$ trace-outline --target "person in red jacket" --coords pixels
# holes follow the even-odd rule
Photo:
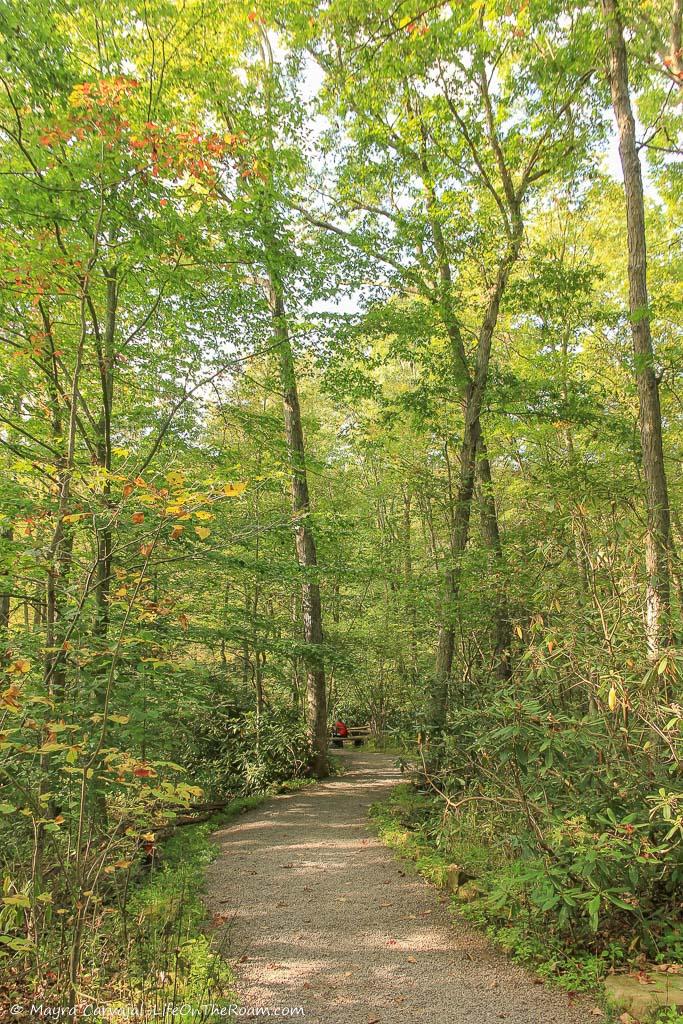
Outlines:
[[[348,729],[343,720],[339,719],[334,724],[332,728],[332,745],[335,747],[343,747],[343,739],[348,737]]]

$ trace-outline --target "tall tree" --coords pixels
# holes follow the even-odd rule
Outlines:
[[[335,205],[347,217],[348,225],[330,224],[328,219],[312,217],[366,252],[374,252],[412,293],[424,297],[438,314],[448,345],[451,391],[461,410],[460,456],[448,550],[444,558],[431,716],[437,728],[444,724],[454,656],[464,554],[467,548],[492,349],[507,288],[523,248],[525,211],[545,187],[577,172],[592,137],[591,113],[595,103],[577,38],[587,28],[585,17],[545,10],[535,23],[523,8],[515,19],[510,10],[468,2],[438,18],[428,12],[388,14],[381,3],[369,2],[359,13],[335,4],[333,17],[309,28],[309,46],[325,71],[328,109],[344,121],[355,148],[339,139],[334,157]],[[526,34],[534,34],[538,50],[529,50]],[[496,516],[495,504],[488,502],[487,523]],[[503,605],[497,608],[500,629],[505,628]],[[549,58],[548,38],[552,37],[554,56]],[[482,495],[491,493],[491,480]]]
[[[652,341],[647,274],[647,255],[645,209],[642,172],[629,86],[628,57],[618,0],[601,0],[607,35],[609,58],[608,75],[619,140],[619,152],[623,176],[626,209],[629,297],[629,312],[638,395],[642,463],[646,489],[647,527],[645,551],[647,578],[646,607],[646,636],[648,657],[653,660],[658,658],[661,648],[671,640],[669,548],[670,540],[670,511],[663,446],[659,386]]]
[[[270,300],[275,336],[278,342],[277,350],[283,401],[285,433],[291,468],[291,499],[297,559],[303,574],[301,609],[306,650],[306,668],[307,718],[313,756],[312,769],[319,778],[327,773],[327,752],[328,742],[327,703],[323,648],[323,629],[320,587],[317,578],[317,550],[311,523],[311,507],[306,468],[305,445],[294,359],[289,333],[281,284],[273,274],[270,278]]]

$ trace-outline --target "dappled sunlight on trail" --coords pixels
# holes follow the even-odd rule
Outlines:
[[[450,919],[445,897],[421,879],[407,874],[399,862],[367,829],[369,805],[384,798],[401,776],[388,756],[344,751],[347,774],[296,793],[279,796],[217,835],[221,853],[208,870],[209,908],[225,916],[229,956],[234,963],[244,1006],[304,1006],[307,1024],[389,1024],[405,1016],[407,1020],[481,1024],[506,1021],[522,1024],[573,1024],[591,1019],[587,1007],[545,987],[491,949],[486,939],[468,925]]]

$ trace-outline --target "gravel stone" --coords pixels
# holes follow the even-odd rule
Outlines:
[[[393,853],[368,830],[368,806],[385,798],[401,777],[390,756],[345,750],[346,774],[300,791],[276,797],[215,834],[221,853],[207,871],[209,910],[227,917],[221,932],[237,977],[240,1001],[244,1007],[305,1007],[305,1024],[383,1024],[433,1022],[451,1024],[577,1024],[595,1019],[590,1002],[547,987],[494,949],[482,933],[450,913],[448,897],[418,876],[406,872]]]

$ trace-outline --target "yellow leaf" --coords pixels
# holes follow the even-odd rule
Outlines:
[[[109,717],[110,721],[119,724],[127,724],[129,721],[129,716],[123,715],[118,715],[110,714]]]
[[[21,658],[14,661],[7,670],[9,674],[25,674],[29,672],[32,664],[26,659],[21,659]]]
[[[149,842],[155,842],[155,832],[147,832],[142,835],[142,840]]]
[[[608,698],[608,707],[613,713],[617,706],[617,694],[615,688],[612,686],[609,691]]]
[[[204,521],[209,521],[215,518],[214,514],[208,511],[200,510],[195,513],[195,517],[199,520]]]
[[[2,898],[2,902],[6,905],[11,906],[15,906],[27,908],[31,906],[29,897],[24,894],[20,894],[15,896],[6,896]]]
[[[185,479],[183,474],[177,471],[172,471],[165,475],[166,480],[172,487],[179,487],[184,485]]]
[[[224,486],[223,490],[223,494],[230,497],[239,496],[245,492],[247,486],[246,482],[240,482],[236,483],[229,483]]]
[[[516,635],[521,639],[523,638],[523,632],[522,627],[518,625],[515,628]]]
[[[63,517],[62,522],[68,524],[75,523],[86,517],[88,513],[81,513],[77,514],[70,514]]]
[[[207,539],[211,535],[211,530],[207,527],[195,527],[195,532],[200,539],[203,540]]]

